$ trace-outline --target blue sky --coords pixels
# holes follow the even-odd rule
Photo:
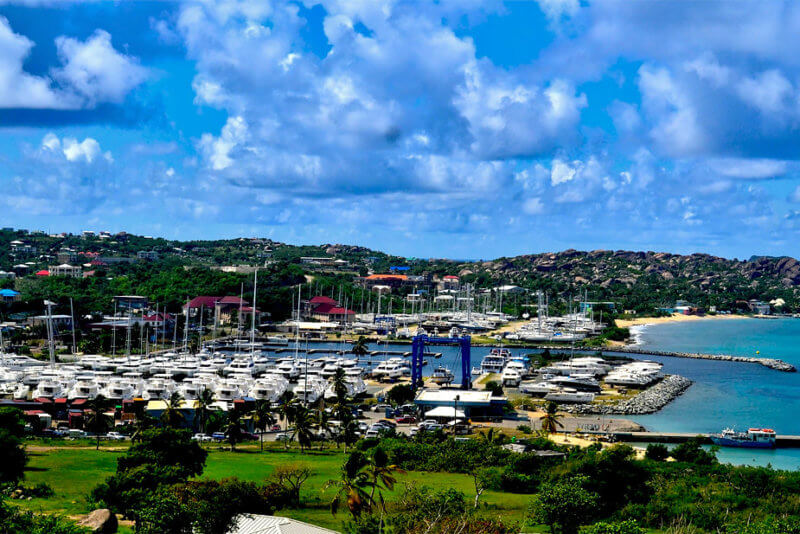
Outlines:
[[[305,244],[338,242],[363,245],[409,256],[479,258],[568,249],[626,249],[710,253],[743,259],[753,254],[800,255],[800,53],[800,4],[773,2],[632,2],[420,0],[136,2],[132,1],[0,0],[0,225],[60,231],[118,230],[183,239],[254,236]]]

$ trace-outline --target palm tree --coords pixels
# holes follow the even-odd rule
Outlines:
[[[213,391],[205,386],[198,394],[195,408],[196,416],[200,424],[200,431],[205,433],[206,429],[207,419],[210,408],[215,403],[215,397]]]
[[[267,400],[260,400],[256,402],[254,411],[252,413],[252,417],[255,428],[259,430],[261,451],[263,452],[263,435],[267,428],[275,424],[275,418],[271,412],[271,403]]]
[[[364,336],[360,336],[357,340],[353,345],[351,349],[351,353],[355,355],[357,360],[369,353],[368,347]]]
[[[332,382],[333,390],[336,396],[337,404],[342,405],[346,403],[347,399],[347,386],[345,370],[341,367],[336,369],[336,371],[332,378]]]
[[[141,440],[144,431],[149,429],[155,426],[155,419],[148,415],[142,411],[143,412],[136,415],[136,421],[134,425],[134,431],[131,437],[131,442],[134,443]]]
[[[294,433],[301,447],[301,453],[304,452],[305,447],[310,447],[313,440],[313,432],[314,428],[317,423],[317,417],[313,410],[301,406],[296,410],[294,419],[295,429]]]
[[[541,424],[542,430],[548,434],[557,432],[559,428],[563,428],[563,425],[557,412],[559,406],[554,402],[551,401],[547,403],[545,414],[541,419]]]
[[[99,450],[100,438],[101,433],[105,431],[108,427],[108,422],[104,414],[107,402],[107,399],[102,395],[98,395],[87,402],[87,406],[90,411],[87,416],[87,420],[86,424],[87,428],[96,435],[96,450]]]
[[[389,464],[389,459],[387,454],[382,448],[378,447],[369,460],[366,470],[371,485],[370,498],[374,503],[374,495],[376,488],[381,487],[388,490],[392,490],[396,482],[396,477],[393,475],[397,472],[404,472],[398,466]],[[384,501],[381,494],[381,502]]]
[[[164,411],[161,416],[161,419],[164,424],[170,427],[177,428],[185,420],[185,416],[181,410],[184,399],[180,392],[174,391],[166,402]]]
[[[488,429],[488,431],[478,433],[478,439],[489,445],[497,444],[498,445],[502,444],[508,437],[501,431],[495,432],[495,428],[493,427]]]
[[[235,451],[235,446],[237,442],[241,441],[242,434],[244,431],[244,426],[241,412],[235,408],[227,413],[227,419],[224,430],[231,447],[231,451]]]
[[[330,503],[331,514],[335,515],[343,502],[355,519],[364,511],[369,512],[372,508],[373,500],[365,489],[369,484],[369,477],[365,470],[369,462],[365,455],[359,451],[351,454],[342,466],[340,480],[329,480],[323,487],[323,492],[332,487],[336,487],[337,491]]]

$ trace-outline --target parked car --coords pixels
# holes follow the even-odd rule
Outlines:
[[[111,431],[113,432],[109,432],[105,435],[105,439],[110,440],[117,441],[121,441],[126,439],[126,436],[123,435],[118,432],[115,432]]]
[[[276,424],[270,428],[270,431],[277,432],[281,431],[282,429],[280,425]]]
[[[413,416],[406,415],[408,416],[404,416],[398,417],[394,420],[400,424],[411,424],[416,423],[417,419]]]
[[[392,409],[392,406],[388,404],[376,404],[372,409],[372,411],[377,412],[379,412],[384,411],[388,409]]]
[[[292,434],[288,432],[283,432],[276,434],[275,438],[277,442],[278,441],[285,441],[287,442],[292,440]]]
[[[369,429],[366,433],[364,437],[368,439],[372,438],[376,438],[380,437],[380,431],[376,429]]]
[[[211,436],[212,440],[220,442],[226,440],[226,437],[224,433],[220,432],[213,432]]]
[[[196,433],[192,438],[192,440],[200,442],[207,442],[214,441],[212,437],[204,433]]]

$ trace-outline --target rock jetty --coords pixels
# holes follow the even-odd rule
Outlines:
[[[566,412],[577,414],[630,415],[637,415],[650,414],[658,411],[679,396],[691,386],[692,381],[687,378],[677,375],[667,375],[664,379],[654,386],[629,399],[615,403],[607,404],[582,404],[562,405],[561,409]]]
[[[778,359],[736,356],[719,354],[691,353],[647,350],[635,347],[620,347],[608,351],[612,352],[669,357],[674,357],[696,359],[701,359],[759,364],[772,369],[784,372],[796,372],[795,366]]]

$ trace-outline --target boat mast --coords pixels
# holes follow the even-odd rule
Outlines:
[[[251,317],[252,317],[251,334],[251,360],[254,360],[255,340],[256,318],[257,292],[258,276],[258,268],[256,268],[255,273],[254,280],[253,301]]]
[[[117,314],[117,303],[115,299],[114,306],[114,315],[112,321],[112,357],[116,357],[116,336],[117,324],[116,320]]]
[[[46,326],[48,338],[48,344],[50,360],[51,365],[55,365],[54,340],[52,317],[52,307],[53,303],[48,300],[45,301],[46,309]]]
[[[73,298],[70,298],[71,323],[72,337],[72,351],[73,355],[76,354],[76,343],[75,324],[75,320],[73,302]]]

